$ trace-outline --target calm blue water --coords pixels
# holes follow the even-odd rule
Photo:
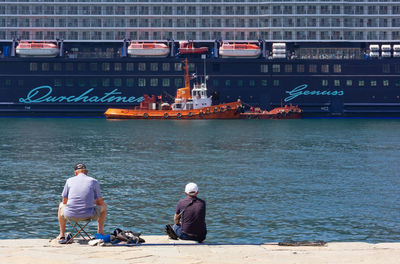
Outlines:
[[[52,238],[58,235],[57,208],[66,179],[72,176],[75,162],[84,162],[88,166],[89,175],[98,179],[109,211],[105,231],[112,232],[116,227],[151,234],[163,234],[164,224],[172,222],[176,202],[182,197],[185,184],[191,181],[198,183],[200,190],[199,196],[207,201],[208,242],[229,243],[254,243],[285,240],[366,241],[371,242],[400,241],[400,120],[248,120],[214,121],[109,121],[101,119],[0,119],[0,238]]]

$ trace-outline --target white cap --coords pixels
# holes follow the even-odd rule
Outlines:
[[[185,188],[185,193],[187,194],[196,193],[198,192],[198,188],[197,184],[193,183],[188,183]]]

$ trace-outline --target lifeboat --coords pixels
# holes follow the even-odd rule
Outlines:
[[[252,108],[250,112],[245,112],[240,114],[242,119],[301,119],[302,113],[303,111],[298,106],[288,105],[284,105],[286,106],[277,107],[273,109],[270,111],[264,111],[259,108],[255,108],[255,109]]]
[[[179,44],[179,53],[182,54],[186,55],[187,54],[203,54],[207,52],[208,52],[208,47],[194,47],[194,46],[193,42],[189,43],[188,41],[180,41]]]
[[[186,72],[185,77],[185,87],[178,89],[174,102],[172,105],[162,102],[161,97],[151,96],[144,95],[144,101],[141,102],[139,107],[132,109],[109,108],[105,113],[106,118],[111,119],[239,119],[242,111],[242,104],[240,100],[233,102],[215,105],[212,105],[212,97],[207,95],[207,88],[206,83],[196,84],[191,89],[188,71],[188,64],[186,58],[185,63],[185,68]]]
[[[20,56],[21,57],[56,57],[59,53],[59,49],[56,44],[52,43],[42,42],[44,43],[37,43],[21,42],[17,45],[16,50],[16,54]]]
[[[258,45],[254,44],[236,43],[231,44],[227,43],[223,43],[221,47],[219,49],[219,55],[224,58],[257,58],[259,57],[261,53],[261,49]]]
[[[128,48],[128,55],[132,57],[167,57],[169,53],[169,48],[166,44],[160,43],[131,43]]]

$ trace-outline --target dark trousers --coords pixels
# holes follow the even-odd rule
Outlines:
[[[199,242],[201,242],[205,239],[203,238],[199,239],[199,237],[194,237],[187,234],[183,232],[180,225],[176,225],[176,223],[173,227],[173,229],[176,234],[180,239],[185,240],[193,240]]]

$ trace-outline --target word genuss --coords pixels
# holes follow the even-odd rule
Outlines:
[[[336,96],[342,96],[344,95],[344,91],[342,90],[331,90],[333,91],[327,90],[322,90],[324,91],[318,90],[307,90],[305,89],[309,86],[306,84],[305,84],[298,86],[290,91],[285,91],[290,95],[283,100],[286,102],[287,102],[294,99],[295,98],[302,95],[304,96],[313,95],[317,95]]]
[[[144,97],[138,97],[130,96],[132,97],[121,96],[122,93],[115,89],[111,91],[105,93],[101,96],[91,95],[91,93],[95,88],[91,88],[79,95],[61,96],[52,96],[53,90],[51,86],[41,86],[30,90],[26,97],[27,98],[19,98],[19,102],[24,103],[60,103],[64,102],[69,103],[111,103],[115,102],[128,103],[139,103],[143,101]]]

